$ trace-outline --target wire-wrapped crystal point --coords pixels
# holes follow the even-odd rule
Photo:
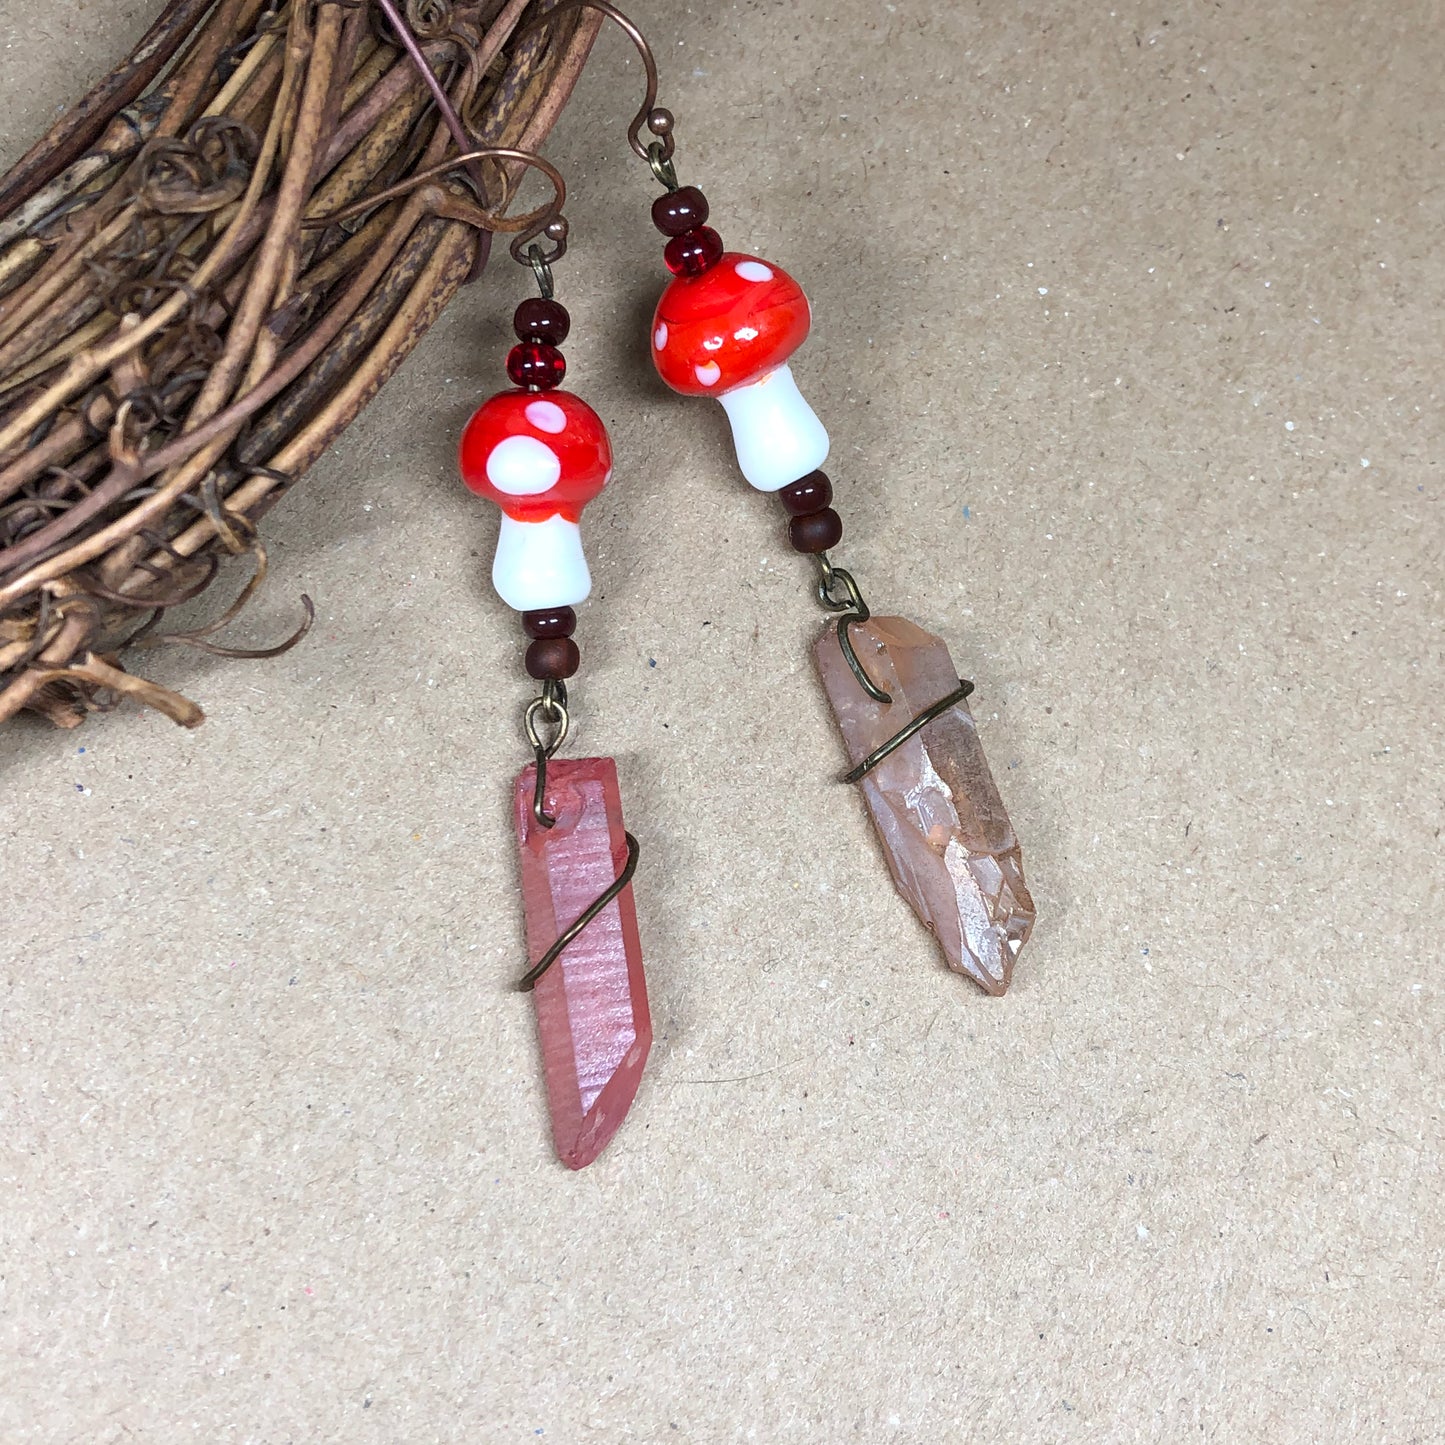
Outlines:
[[[859,781],[896,885],[940,943],[950,967],[971,977],[991,994],[1003,994],[1034,921],[1034,906],[1023,877],[1019,846],[987,762],[970,710],[962,699],[918,731]],[[862,688],[843,655],[835,627],[831,623],[815,648],[822,679],[854,766],[905,728],[917,715],[959,688],[958,677],[945,642],[904,618],[876,617],[850,627],[859,661],[875,684],[891,695],[891,704],[876,703]]]
[[[614,1135],[633,1102],[653,1038],[632,889],[629,883],[568,945],[537,981],[533,993],[556,1149],[564,1165],[577,1170],[592,1162]],[[621,874],[628,856],[615,761],[609,758],[552,761],[548,766],[544,806],[556,825],[544,828],[533,815],[536,765],[527,766],[516,780],[515,807],[529,954],[534,965]]]

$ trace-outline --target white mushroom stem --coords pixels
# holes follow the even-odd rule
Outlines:
[[[592,586],[577,524],[556,514],[544,521],[519,521],[503,513],[492,575],[494,587],[505,603],[519,612],[575,605],[586,599]]]
[[[828,434],[796,386],[789,367],[784,364],[750,383],[727,392],[718,398],[729,416],[739,466],[750,484],[763,492],[775,492],[822,466],[830,449]]]

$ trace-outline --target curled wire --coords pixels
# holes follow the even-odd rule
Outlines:
[[[255,132],[243,122],[227,116],[210,116],[196,122],[186,137],[156,137],[144,144],[133,163],[127,182],[143,210],[167,215],[202,214],[216,211],[238,199],[249,181],[259,145]]]
[[[170,590],[153,594],[121,593],[104,584],[88,570],[78,568],[70,578],[85,592],[103,600],[134,609],[151,609],[158,612],[191,600],[200,595],[210,584],[219,569],[220,555],[212,553],[196,559],[196,575],[193,582],[178,578]],[[160,571],[141,561],[137,565],[156,574]]]
[[[209,637],[225,628],[241,613],[264,582],[268,571],[268,555],[249,516],[230,508],[220,499],[213,472],[204,480],[198,500],[222,545],[234,556],[249,551],[254,559],[254,571],[238,595],[220,616],[207,624],[183,631],[156,633],[144,628],[144,635],[133,638],[131,644],[148,648],[180,643],[223,658],[257,660],[279,656],[297,646],[315,623],[315,605],[308,595],[301,593],[302,620],[293,633],[281,643],[261,648],[235,647],[211,641]],[[160,537],[149,538],[183,565],[194,562]],[[175,604],[150,602],[158,608]],[[138,605],[148,605],[143,598]]]
[[[818,599],[827,610],[841,614],[837,624],[837,634],[844,659],[861,687],[876,702],[888,706],[892,701],[891,695],[876,684],[868,674],[858,657],[850,634],[853,625],[870,620],[871,612],[852,574],[845,569],[833,566],[824,552],[816,555],[820,570],[817,592]],[[842,587],[842,596],[835,596],[835,590]]]
[[[958,687],[918,714],[901,730],[867,755],[860,763],[843,775],[841,781],[852,784],[859,781],[930,723],[967,698],[974,690],[974,683],[960,679]]]
[[[530,991],[582,931],[614,901],[631,882],[636,870],[640,856],[640,844],[631,832],[625,832],[627,858],[621,872],[611,885],[599,895],[559,937],[519,981],[518,988],[522,991]]]
[[[816,555],[820,570],[817,595],[824,608],[841,614],[837,626],[839,644],[845,660],[859,684],[872,699],[882,705],[892,705],[893,697],[872,680],[858,657],[850,635],[852,626],[870,619],[871,612],[852,574],[845,569],[833,566],[824,552]],[[957,688],[924,709],[895,734],[872,751],[840,779],[846,783],[857,783],[930,723],[967,698],[974,690],[973,682],[960,679]]]

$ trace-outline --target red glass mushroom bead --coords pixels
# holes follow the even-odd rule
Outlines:
[[[498,503],[503,513],[492,577],[498,593],[509,606],[523,612],[568,608],[585,599],[592,588],[578,526],[583,507],[599,493],[612,476],[611,444],[601,419],[584,401],[568,392],[511,390],[495,394],[478,409],[462,432],[458,465],[467,488]]]
[[[652,353],[660,377],[682,394],[717,397],[728,413],[740,468],[753,487],[775,492],[820,467],[828,454],[828,435],[795,384],[787,360],[808,336],[811,314],[805,294],[791,277],[774,265],[740,253],[727,253],[698,275],[677,275],[661,296],[653,318]]]

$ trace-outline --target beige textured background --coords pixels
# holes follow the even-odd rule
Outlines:
[[[1021,1441],[1422,1442],[1445,1439],[1441,1189],[1442,439],[1443,13],[1439,3],[1126,4],[635,4],[662,59],[685,178],[705,186],[727,242],[786,264],[810,289],[818,322],[794,370],[832,432],[845,547],[876,608],[913,615],[952,639],[1018,830],[1042,920],[1005,1001],[948,974],[887,881],[858,799],[830,780],[841,757],[806,655],[819,615],[773,509],[734,476],[721,411],[665,393],[646,364],[645,322],[664,273],[645,209],[656,189],[623,144],[640,70],[610,34],[550,151],[573,181],[570,378],[613,428],[618,482],[588,516],[598,592],[583,616],[578,750],[616,753],[646,864],[636,888],[658,1039],[635,1113],[600,1163],[574,1177],[551,1159],[529,1005],[508,989],[523,960],[506,801],[526,692],[514,626],[485,581],[495,519],[453,480],[453,436],[500,377],[506,320],[527,279],[504,262],[462,298],[364,419],[267,526],[275,576],[235,640],[283,636],[305,589],[321,613],[309,642],[274,663],[146,658],[211,715],[196,734],[129,710],[63,735],[30,722],[1,734],[0,1439],[21,1442]],[[150,4],[4,0],[0,146],[11,157],[144,27]]]

